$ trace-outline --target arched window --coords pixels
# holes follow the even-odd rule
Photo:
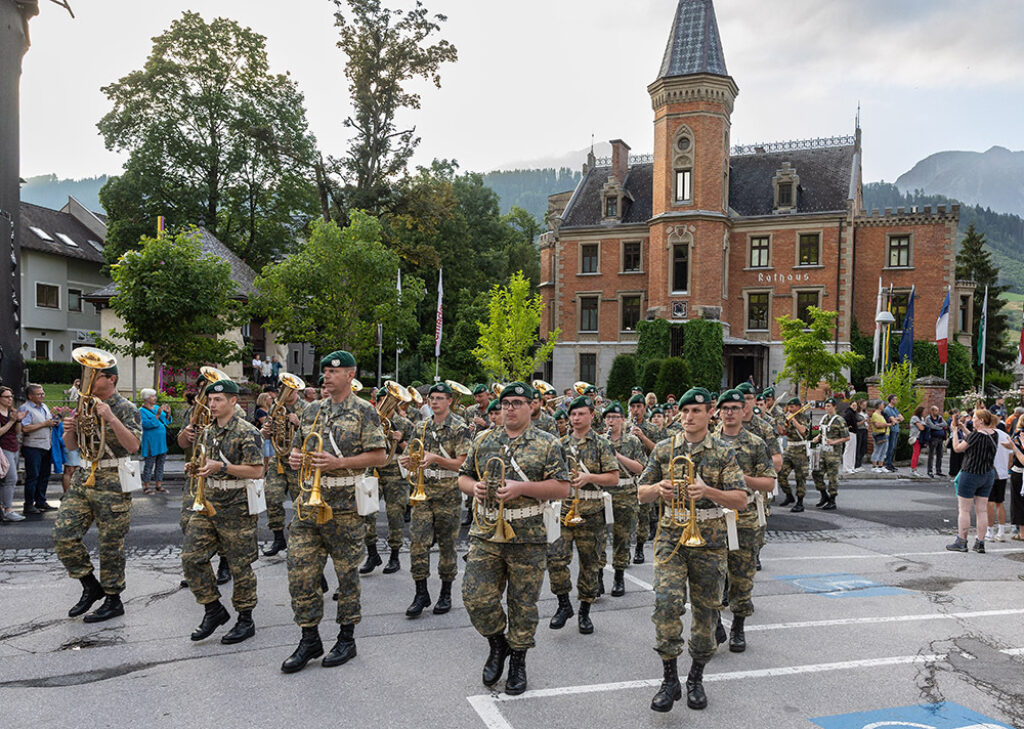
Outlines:
[[[692,131],[687,126],[681,126],[675,133],[672,146],[673,172],[673,203],[677,205],[691,204],[693,200],[694,140]]]

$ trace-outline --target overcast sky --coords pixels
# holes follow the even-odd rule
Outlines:
[[[983,151],[994,145],[1023,149],[1021,115],[1024,104],[1024,4],[1018,0],[715,0],[728,70],[741,90],[733,115],[734,144],[853,133],[857,103],[861,102],[865,181],[895,178],[925,156],[946,149]],[[657,74],[677,0],[425,0],[429,10],[450,16],[442,32],[459,50],[459,62],[442,67],[443,89],[423,88],[423,108],[411,118],[423,140],[414,162],[424,164],[436,157],[455,158],[463,169],[485,171],[587,147],[590,141],[623,137],[638,154],[652,151],[652,113],[646,87]],[[32,46],[24,60],[21,105],[22,177],[52,172],[67,178],[118,172],[124,158],[105,149],[94,125],[110,108],[99,88],[144,65],[152,40],[186,9],[232,18],[266,36],[272,70],[291,73],[305,97],[310,124],[323,151],[340,156],[346,148],[347,131],[340,122],[349,113],[342,55],[337,47],[330,0],[71,0],[74,20],[60,7],[41,0],[41,14],[31,22]]]

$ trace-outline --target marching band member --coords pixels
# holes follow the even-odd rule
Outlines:
[[[625,594],[624,572],[630,560],[630,537],[637,523],[638,508],[636,478],[643,470],[646,460],[646,455],[639,440],[630,433],[624,432],[624,415],[621,405],[614,401],[605,411],[605,422],[608,428],[607,436],[612,445],[618,462],[619,478],[617,486],[607,489],[612,495],[614,522],[612,531],[613,558],[612,563],[614,574],[611,595],[617,597]],[[607,560],[606,551],[607,531],[598,548],[599,569],[604,569]]]
[[[268,465],[265,481],[265,490],[267,506],[267,524],[274,536],[272,544],[263,552],[264,556],[273,556],[286,549],[284,500],[288,497],[294,502],[298,494],[297,472],[289,466],[287,454],[275,454]],[[292,390],[283,402],[288,432],[292,432],[299,422],[299,415],[307,403],[299,397],[299,390]],[[268,416],[261,431],[264,440],[271,438],[274,425]],[[292,439],[288,438],[289,447]]]
[[[816,506],[825,510],[835,510],[839,479],[839,468],[842,458],[841,446],[850,440],[850,434],[844,419],[837,414],[837,399],[828,397],[824,406],[825,413],[820,424],[819,434],[814,440],[820,443],[822,449],[819,468],[811,472],[816,487],[822,495]],[[826,488],[826,478],[828,483]]]
[[[806,489],[806,478],[809,468],[809,458],[807,448],[811,429],[810,416],[802,405],[799,397],[793,397],[786,404],[786,414],[782,421],[787,444],[783,459],[783,465],[778,474],[778,484],[785,496],[780,506],[792,505],[791,512],[804,512],[803,501]],[[794,505],[793,493],[788,482],[790,471],[794,472],[796,484],[796,501]]]

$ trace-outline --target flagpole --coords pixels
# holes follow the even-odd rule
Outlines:
[[[400,340],[396,334],[395,370],[394,371],[394,380],[401,383],[399,372]],[[399,309],[401,306],[401,271],[399,268],[397,276],[397,285]]]
[[[980,355],[982,370],[981,393],[984,398],[986,376],[987,330],[987,316],[988,294],[988,287],[986,284],[985,296],[983,305],[982,320],[983,324],[980,332],[981,336],[980,349]]]
[[[948,317],[947,319],[946,330],[947,350],[946,362],[944,362],[944,370],[943,379],[948,380],[948,361],[949,331],[950,327]],[[951,291],[951,286],[947,286],[947,298],[952,302]],[[950,315],[947,310],[947,317],[951,316]]]
[[[443,266],[439,270],[438,289],[437,312],[435,336],[435,372],[434,381],[439,383],[439,363],[440,347],[443,328]]]

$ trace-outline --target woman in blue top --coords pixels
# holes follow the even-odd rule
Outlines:
[[[141,447],[141,454],[144,459],[144,467],[142,477],[145,494],[166,493],[162,485],[164,463],[168,449],[167,444],[166,427],[172,423],[169,406],[165,404],[161,406],[157,406],[157,393],[154,389],[145,388],[141,390],[142,405],[139,409],[143,431]],[[155,489],[151,487],[151,481],[155,481]]]

